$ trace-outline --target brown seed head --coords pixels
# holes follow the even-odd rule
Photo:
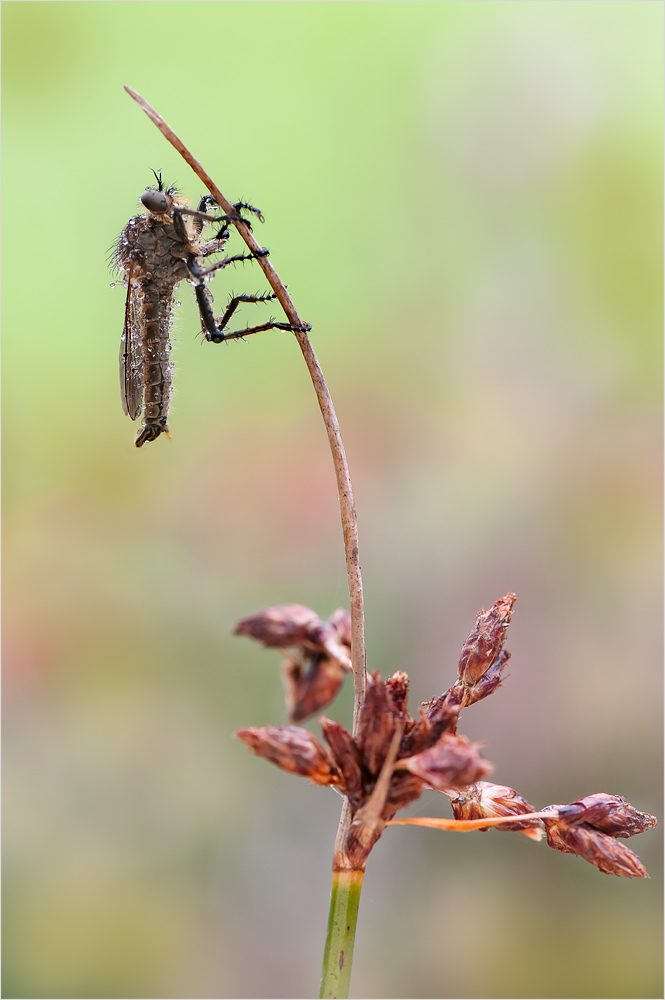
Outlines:
[[[475,626],[463,647],[459,662],[458,671],[459,680],[467,687],[475,685],[487,672],[498,659],[502,651],[507,629],[516,597],[512,592],[501,598],[487,611],[482,611],[477,618]]]
[[[404,672],[398,672],[385,682],[377,672],[368,681],[366,698],[361,711],[358,732],[355,741],[359,751],[361,762],[368,774],[374,777],[379,774],[392,740],[396,725],[402,723],[408,685],[408,677]]]
[[[403,733],[407,727],[415,725],[406,711],[406,700],[408,688],[408,676],[402,672],[398,672],[384,682],[378,673],[374,674],[368,685],[367,697],[362,710],[358,734],[353,738],[337,723],[322,718],[321,724],[333,758],[343,780],[340,789],[347,795],[354,815],[365,807],[374,794],[382,769],[396,733]],[[381,820],[370,842],[375,842],[383,829],[382,822],[393,817],[397,811],[419,797],[424,787],[424,780],[405,769],[391,770],[383,804],[375,813]],[[409,743],[402,737],[397,746],[397,758],[406,756],[405,746]],[[357,861],[356,847],[352,850],[349,842],[347,847]]]
[[[359,752],[351,736],[338,722],[322,717],[320,721],[324,738],[327,742],[336,765],[342,777],[342,781],[339,787],[349,799],[352,807],[356,808],[360,806],[364,799],[364,787]]]
[[[638,811],[622,796],[603,793],[594,793],[566,806],[557,806],[559,818],[571,827],[584,822],[610,836],[617,838],[628,838],[657,825],[657,819],[653,815]]]
[[[409,756],[433,746],[444,732],[455,734],[464,691],[461,685],[457,683],[437,699],[422,704],[419,711],[419,719],[411,724],[405,734],[404,747],[404,756]]]
[[[316,739],[307,730],[292,726],[264,727],[250,727],[236,731],[236,735],[246,743],[257,755],[265,758],[287,772],[308,777],[313,783],[321,785],[339,785],[339,776],[326,751]]]
[[[322,623],[318,615],[310,609],[296,604],[286,604],[263,609],[255,614],[240,620],[234,628],[234,634],[248,636],[271,648],[302,647],[309,644],[312,635]]]
[[[603,872],[620,876],[647,878],[648,874],[638,857],[624,845],[617,842],[617,838],[625,838],[641,832],[656,824],[656,818],[648,814],[639,812],[622,797],[599,792],[568,805],[549,805],[542,811],[553,813],[543,818],[548,845],[559,852],[576,854],[597,867]]]
[[[466,707],[492,694],[502,684],[502,673],[511,655],[508,651],[503,650],[494,662],[475,684],[467,686],[458,681],[456,686],[462,688],[462,707]]]
[[[647,878],[648,874],[640,860],[632,851],[612,837],[584,824],[572,827],[544,818],[548,845],[557,851],[575,854],[597,867],[602,872],[619,876]]]
[[[335,785],[347,798],[351,809],[352,822],[343,843],[338,845],[338,861],[344,857],[353,866],[363,866],[368,854],[395,813],[417,799],[427,785],[437,788],[455,789],[477,781],[491,769],[491,765],[479,755],[477,744],[442,730],[456,719],[459,706],[432,702],[431,720],[426,709],[421,710],[420,722],[414,722],[407,713],[408,677],[403,671],[384,681],[377,672],[368,681],[367,695],[361,713],[357,735],[352,736],[337,723],[325,718],[320,720],[325,739],[330,749],[329,754],[308,731],[293,726],[250,728],[239,731],[238,735],[259,755],[271,761],[284,770],[306,776],[315,783]],[[413,745],[420,747],[420,752],[413,754]]]
[[[348,613],[343,608],[333,613],[329,622],[323,621],[313,610],[301,605],[289,604],[267,608],[239,621],[235,627],[234,634],[248,636],[271,648],[295,648],[307,655],[325,654],[336,660],[347,670],[351,670],[350,655],[350,640],[345,642],[351,625],[347,623]]]
[[[484,781],[479,781],[455,795],[450,799],[455,819],[468,820],[525,814],[537,812],[517,791],[507,786],[498,785]],[[539,836],[543,836],[538,819],[499,825],[496,830],[507,830],[512,831],[529,829],[541,831]],[[480,832],[487,832],[491,828],[486,828]]]
[[[343,608],[335,611],[328,622],[323,621],[310,609],[300,605],[290,604],[266,608],[238,622],[234,630],[235,635],[246,635],[268,647],[291,651],[281,665],[287,707],[290,722],[298,722],[318,712],[333,700],[342,684],[345,672],[351,671],[350,648],[350,615]]]
[[[407,769],[427,783],[430,787],[443,791],[455,788],[464,788],[477,781],[492,770],[492,765],[479,754],[479,747],[483,744],[473,743],[462,736],[445,733],[436,744],[423,752],[399,761],[398,767]]]
[[[308,669],[303,668],[303,657],[298,656],[286,658],[282,664],[282,678],[285,690],[285,698],[290,722],[295,723],[303,720],[320,711],[333,701],[343,682],[345,671],[336,660],[324,654],[319,654],[304,661]]]

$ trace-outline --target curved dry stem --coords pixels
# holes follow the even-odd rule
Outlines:
[[[319,364],[307,334],[309,328],[300,318],[287,290],[266,255],[256,258],[292,326],[312,380],[325,425],[333,460],[338,488],[349,588],[352,637],[351,652],[354,680],[354,705],[353,732],[357,731],[360,709],[364,700],[366,683],[363,588],[359,560],[356,510],[346,456],[332,400]],[[227,214],[235,214],[234,206],[228,201],[203,168],[164,120],[135,90],[125,86],[127,92],[150,118],[164,136],[185,160],[209,191],[221,209]],[[239,219],[233,223],[251,252],[256,253],[263,249],[246,223]]]

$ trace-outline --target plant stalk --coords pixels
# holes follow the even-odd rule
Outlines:
[[[319,998],[348,998],[358,910],[364,871],[354,870],[333,871],[331,901],[327,934],[324,953],[322,977]]]
[[[363,587],[359,559],[357,518],[352,486],[344,447],[333,403],[317,358],[307,334],[309,327],[301,320],[285,286],[267,256],[259,256],[257,261],[289,320],[308,369],[324,421],[336,475],[348,579],[351,622],[351,657],[354,685],[353,733],[357,734],[366,688],[366,661]],[[333,863],[333,877],[327,939],[324,956],[321,997],[348,997],[358,907],[364,872],[352,867],[344,849],[352,818],[349,803],[345,799],[336,836]],[[235,209],[183,143],[158,113],[133,88],[124,88],[187,163],[206,187],[225,214],[234,215]],[[234,225],[251,252],[255,254],[263,249],[254,236],[249,226],[242,220],[234,220]]]

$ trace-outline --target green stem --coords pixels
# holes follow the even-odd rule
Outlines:
[[[357,870],[338,870],[333,872],[328,928],[323,961],[323,971],[319,997],[348,999],[356,929],[357,917],[364,872]]]

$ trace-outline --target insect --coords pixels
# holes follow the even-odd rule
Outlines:
[[[147,187],[140,199],[146,212],[132,218],[122,232],[113,253],[114,262],[127,287],[125,315],[120,354],[120,375],[123,411],[134,421],[143,413],[143,423],[135,442],[137,448],[163,434],[170,436],[167,422],[172,380],[170,329],[175,287],[181,280],[188,280],[194,287],[205,340],[216,343],[271,329],[294,330],[290,324],[270,321],[241,331],[226,332],[227,325],[241,302],[262,302],[277,298],[274,294],[232,296],[222,317],[216,320],[212,308],[213,299],[205,280],[216,271],[234,263],[268,255],[268,250],[224,257],[205,267],[205,259],[224,252],[229,236],[229,224],[240,220],[250,225],[242,214],[243,210],[264,221],[260,211],[247,203],[240,202],[234,206],[235,215],[208,215],[208,208],[217,205],[209,194],[201,199],[196,210],[191,209],[174,187],[164,187],[160,173],[154,172],[158,187]],[[221,226],[208,242],[200,242],[203,226],[211,222]]]

